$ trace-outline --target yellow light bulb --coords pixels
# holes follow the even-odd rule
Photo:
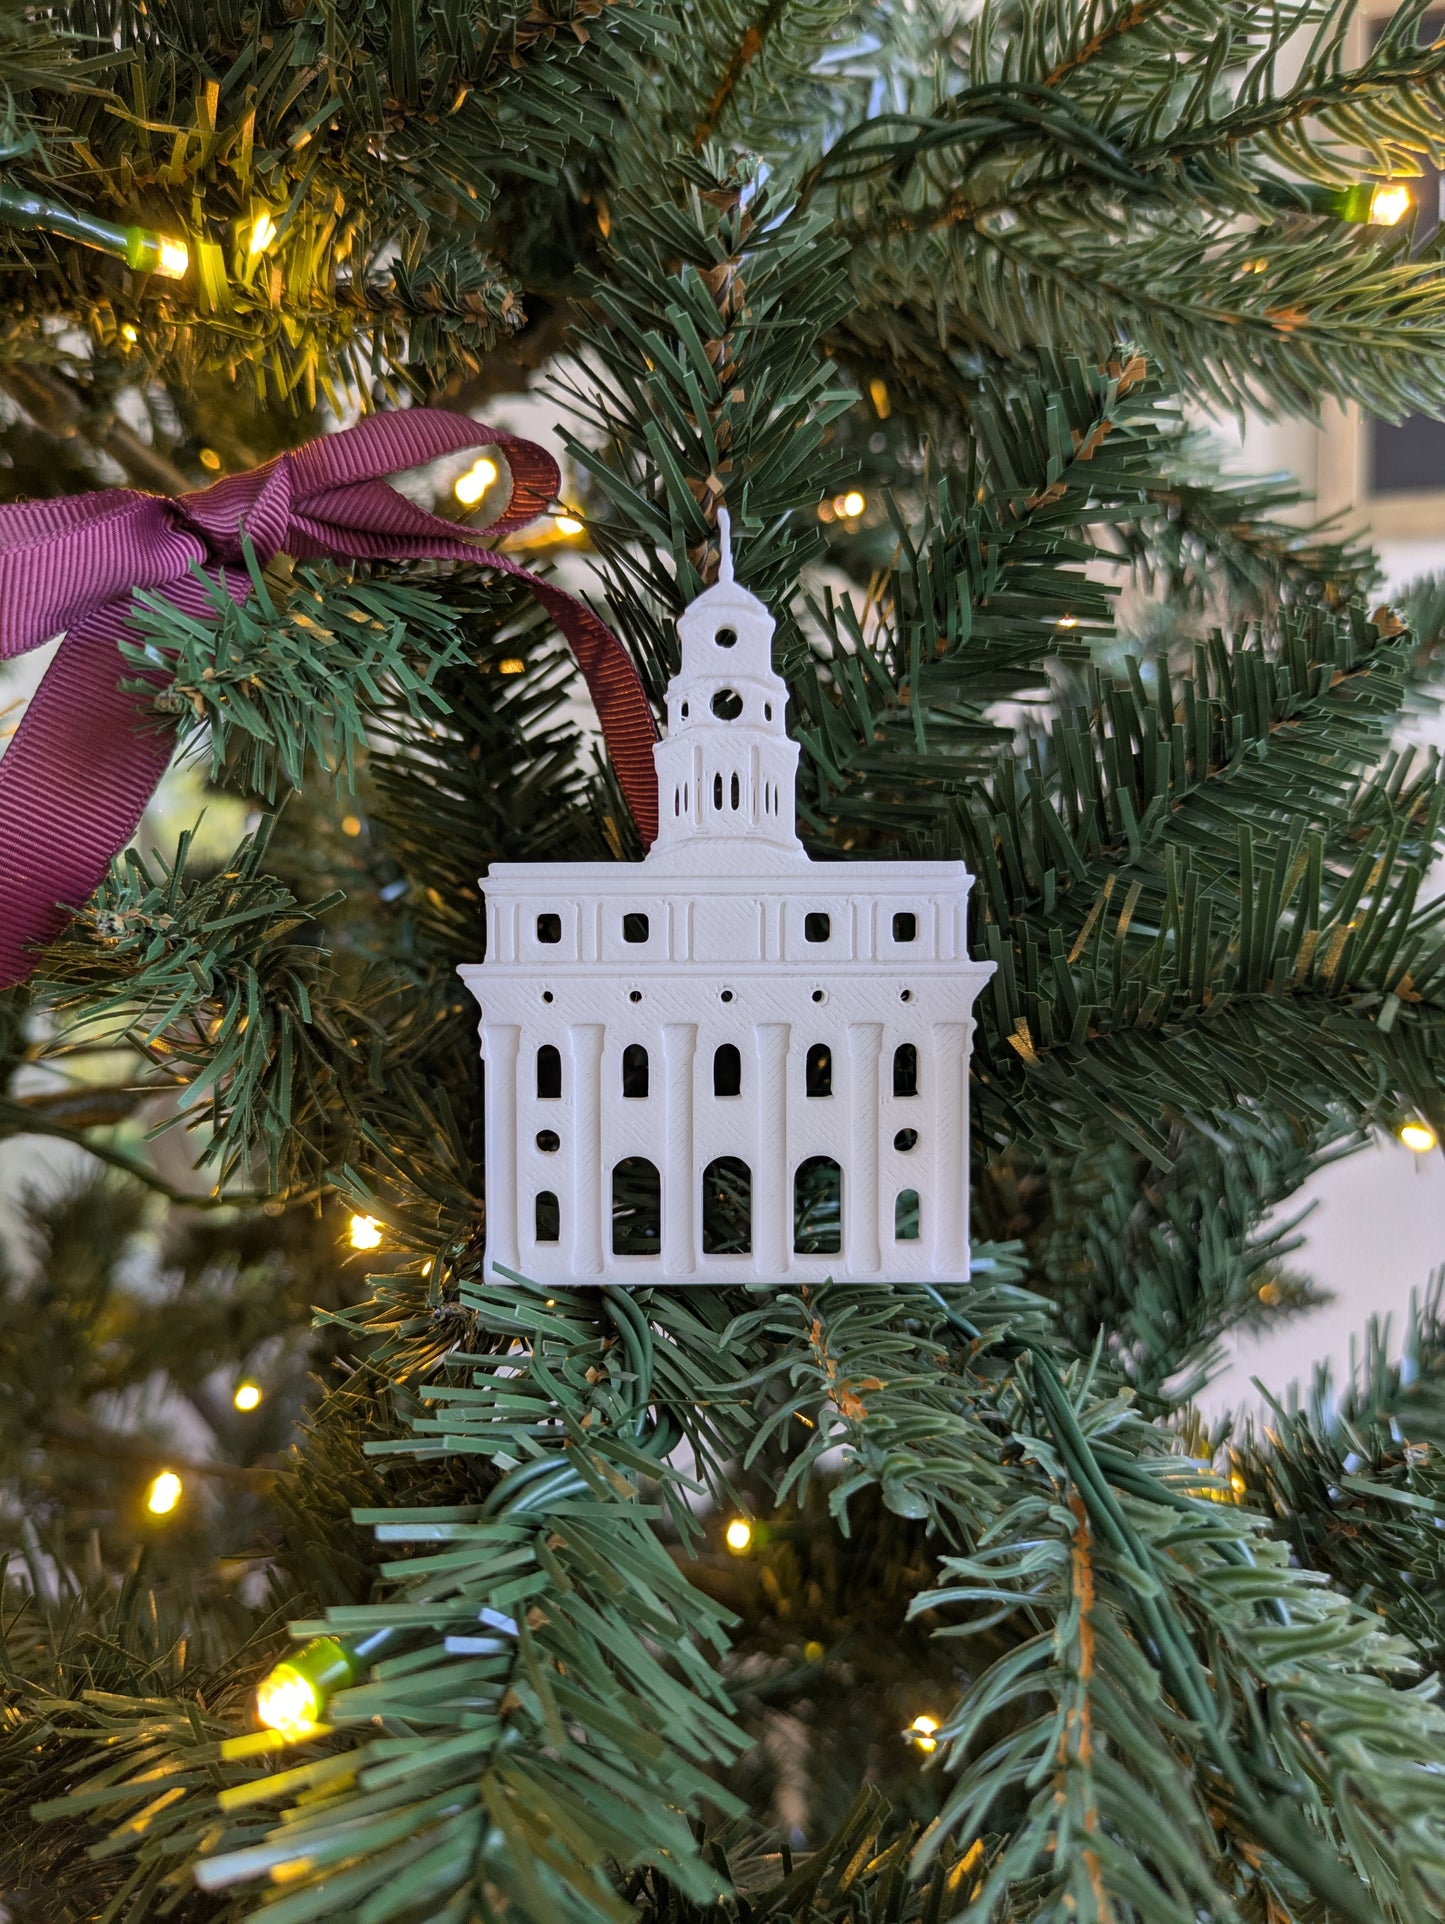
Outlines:
[[[349,814],[343,817],[340,825],[344,834],[351,838],[360,837],[364,825],[361,818],[354,814]]]
[[[1412,206],[1412,196],[1409,189],[1402,183],[1394,182],[1377,186],[1371,196],[1369,212],[1369,223],[1390,226],[1399,223]]]
[[[453,493],[458,502],[467,506],[475,505],[486,491],[498,478],[499,471],[495,462],[484,455],[476,461],[471,468],[459,477],[454,484]]]
[[[120,332],[123,340],[130,345],[136,344],[140,337],[137,329],[132,323],[126,323],[121,326]]]
[[[248,253],[253,257],[261,255],[275,241],[278,231],[277,224],[268,211],[262,211],[255,216],[251,226],[247,244]]]
[[[937,1739],[935,1734],[939,1728],[939,1720],[926,1713],[921,1713],[913,1719],[907,1734],[917,1749],[929,1754],[937,1748]]]
[[[262,1402],[264,1393],[260,1385],[250,1380],[241,1382],[236,1388],[233,1395],[233,1406],[239,1411],[248,1413],[255,1410]]]
[[[1078,624],[1078,617],[1072,614],[1066,614],[1059,617],[1056,622],[1056,627],[1067,630],[1075,628]]]
[[[1401,1126],[1398,1132],[1399,1140],[1415,1154],[1427,1154],[1437,1146],[1437,1138],[1433,1129],[1422,1120],[1412,1119]]]
[[[175,1510],[180,1501],[183,1487],[181,1478],[174,1472],[167,1470],[157,1474],[148,1488],[146,1506],[149,1512],[158,1516],[168,1515]]]
[[[204,447],[199,450],[198,457],[202,466],[210,472],[218,472],[222,465],[222,458],[216,450],[208,447]]]
[[[517,658],[505,658],[499,664],[499,672],[503,675],[509,676],[523,673],[525,669],[525,662]]]
[[[282,1662],[276,1666],[258,1686],[255,1705],[257,1718],[262,1725],[289,1737],[302,1736],[315,1726],[320,1706],[316,1690],[310,1681],[290,1663]]]
[[[554,524],[559,534],[564,536],[571,537],[581,534],[585,528],[582,521],[576,517],[568,514],[557,514]]]
[[[183,278],[189,270],[189,250],[185,243],[175,239],[161,238],[156,271],[167,278]]]
[[[753,1527],[747,1519],[742,1517],[735,1517],[728,1523],[725,1533],[725,1542],[730,1551],[738,1555],[744,1554],[751,1546],[753,1539]]]
[[[867,505],[866,495],[854,488],[835,498],[833,504],[834,511],[839,516],[846,519],[855,519],[863,513]]]
[[[869,381],[869,394],[879,419],[888,419],[891,411],[891,400],[886,382],[879,378],[875,378]]]
[[[352,1247],[357,1250],[371,1250],[380,1247],[383,1238],[382,1226],[374,1217],[354,1214],[350,1217],[349,1238]]]

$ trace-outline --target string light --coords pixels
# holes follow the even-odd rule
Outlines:
[[[1368,217],[1370,224],[1393,226],[1400,222],[1412,207],[1412,196],[1408,188],[1401,183],[1395,182],[1378,185],[1372,190]]]
[[[1398,1131],[1398,1140],[1415,1154],[1426,1154],[1436,1148],[1438,1139],[1430,1125],[1419,1119],[1411,1119],[1402,1124]]]
[[[340,825],[344,834],[352,838],[359,837],[363,829],[363,823],[361,818],[354,814],[348,814],[342,818]]]
[[[1066,614],[1058,617],[1055,625],[1060,629],[1070,630],[1078,626],[1078,616],[1071,614]]]
[[[919,1750],[925,1753],[931,1753],[937,1749],[938,1741],[935,1733],[939,1730],[939,1720],[927,1713],[921,1713],[913,1719],[906,1734],[910,1742]]]
[[[202,466],[211,472],[218,472],[222,465],[222,459],[217,451],[208,447],[204,447],[199,450],[198,457]]]
[[[558,533],[567,537],[574,537],[584,532],[584,525],[581,520],[571,514],[559,514],[555,517],[554,524]]]
[[[466,506],[474,506],[498,478],[499,470],[495,462],[488,457],[482,456],[454,482],[453,491],[456,501]]]
[[[129,345],[134,345],[138,343],[139,335],[137,328],[132,323],[124,323],[120,330],[122,339]]]
[[[256,1697],[256,1715],[261,1724],[288,1737],[300,1737],[313,1729],[319,1720],[320,1696],[314,1684],[293,1663],[281,1662],[271,1671],[258,1687]]]
[[[276,222],[268,211],[263,210],[256,215],[251,225],[247,241],[247,252],[253,258],[258,257],[268,249],[276,239],[279,230]]]
[[[151,1514],[161,1516],[169,1515],[178,1507],[183,1490],[182,1479],[174,1471],[164,1470],[154,1477],[147,1490],[146,1507]]]
[[[880,378],[875,378],[869,381],[869,394],[878,418],[884,420],[888,419],[891,412],[891,400],[886,382]]]
[[[832,505],[836,514],[842,519],[855,519],[862,515],[867,505],[867,498],[861,491],[854,489],[835,497]]]
[[[124,261],[133,271],[158,273],[167,278],[181,279],[189,270],[189,249],[184,241],[138,226],[124,226],[76,210],[63,203],[8,181],[0,184],[0,220],[23,230],[40,231],[104,252]]]
[[[372,1216],[353,1214],[350,1219],[349,1240],[353,1249],[364,1251],[379,1248],[383,1239],[382,1225]]]
[[[725,1540],[728,1549],[735,1555],[745,1554],[752,1545],[754,1534],[753,1527],[749,1519],[739,1516],[732,1519],[726,1527]]]
[[[239,1412],[248,1413],[255,1410],[262,1402],[264,1393],[260,1385],[248,1379],[237,1385],[233,1395],[233,1405]]]

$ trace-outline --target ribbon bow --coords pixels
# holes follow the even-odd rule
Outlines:
[[[422,409],[382,415],[175,500],[122,489],[0,507],[0,661],[25,652],[67,631],[0,764],[0,988],[24,979],[34,967],[33,946],[50,939],[98,884],[108,863],[128,841],[171,756],[171,738],[154,728],[148,695],[121,690],[119,649],[136,589],[159,592],[187,614],[204,617],[212,608],[204,582],[218,583],[238,602],[249,592],[243,536],[263,564],[284,550],[299,559],[452,559],[487,564],[521,580],[550,612],[573,649],[595,704],[619,783],[645,844],[656,838],[655,723],[636,670],[618,640],[584,603],[395,492],[381,477],[473,446],[499,446],[513,475],[507,510],[484,533],[497,537],[533,519],[556,494],[561,479],[556,464],[540,446],[456,414]]]

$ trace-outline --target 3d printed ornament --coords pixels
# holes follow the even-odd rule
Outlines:
[[[486,1091],[487,1260],[546,1283],[961,1279],[968,1277],[968,1064],[973,1000],[993,968],[968,959],[964,917],[971,878],[963,862],[811,862],[794,832],[797,745],[785,732],[786,687],[771,665],[772,620],[763,604],[735,583],[723,512],[721,578],[681,615],[682,662],[667,692],[668,730],[655,749],[661,829],[642,864],[493,864],[486,878],[487,960],[460,970],[479,1002]]]

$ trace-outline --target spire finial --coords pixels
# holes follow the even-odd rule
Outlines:
[[[717,524],[720,542],[719,582],[725,584],[732,584],[734,579],[733,560],[730,533],[730,515],[728,510],[720,505],[717,510]]]

